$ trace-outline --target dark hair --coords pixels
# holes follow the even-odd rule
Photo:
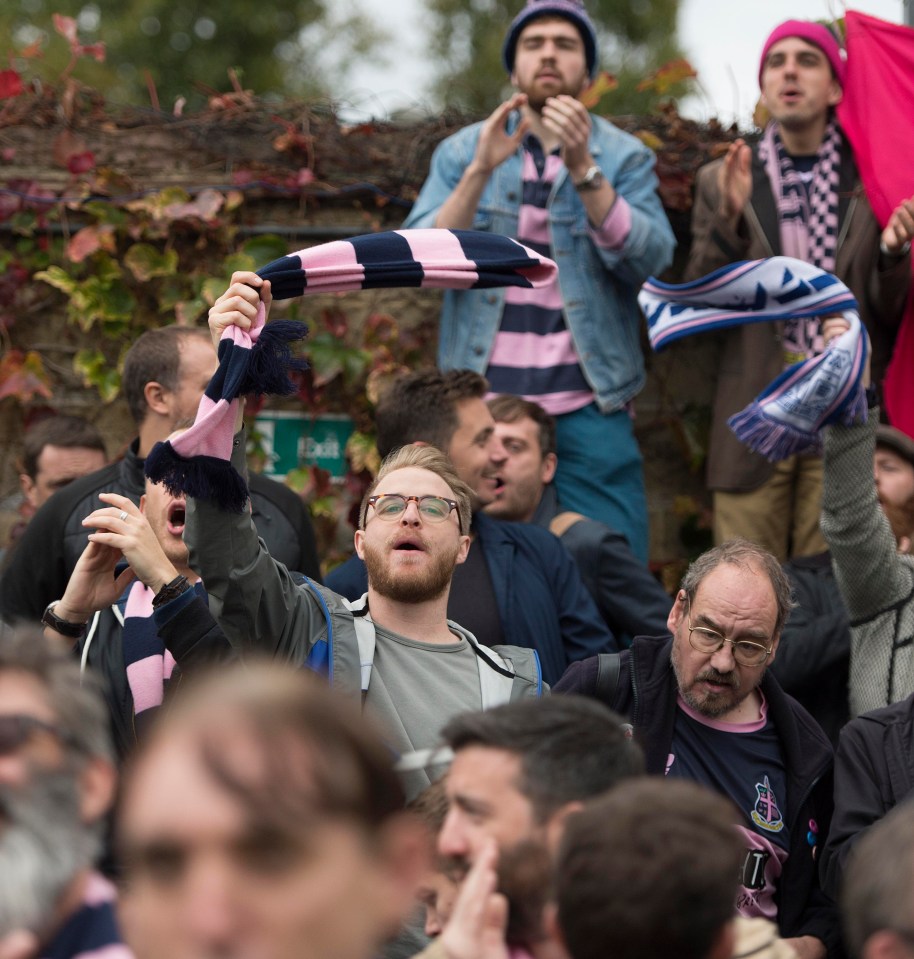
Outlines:
[[[161,715],[152,735],[133,762],[140,767],[145,756],[175,740],[191,740],[210,776],[243,807],[251,822],[274,829],[281,834],[298,834],[316,814],[354,822],[370,835],[405,806],[405,797],[390,752],[364,721],[357,706],[327,687],[320,679],[300,669],[256,660],[213,672],[198,681],[182,684],[167,714]],[[238,760],[252,749],[263,760],[253,773]]]
[[[530,418],[538,427],[538,437],[541,454],[545,456],[550,453],[556,454],[556,428],[555,419],[550,415],[537,403],[506,393],[487,402],[495,422],[514,423],[524,418]]]
[[[443,740],[455,751],[474,746],[504,750],[519,756],[523,775],[517,789],[530,801],[537,821],[544,822],[558,809],[569,802],[583,800],[601,794],[623,779],[642,774],[643,758],[639,748],[625,733],[622,719],[601,703],[581,696],[563,695],[522,700],[484,711],[459,715],[447,723],[442,732]]]
[[[560,929],[572,959],[670,959],[705,959],[723,927],[733,918],[742,850],[736,827],[737,813],[727,800],[690,781],[652,777],[624,783],[568,817],[556,860],[555,881]]]
[[[841,902],[846,938],[850,954],[855,957],[861,956],[866,942],[873,934],[882,930],[910,932],[912,927],[910,903],[911,890],[914,885],[914,804],[908,801],[891,810],[885,817],[874,824],[857,840],[850,853],[845,870]]]
[[[181,357],[183,342],[186,338],[195,337],[210,342],[209,332],[202,328],[172,325],[145,331],[125,354],[122,376],[122,387],[134,422],[139,427],[144,421],[148,411],[144,389],[149,382],[156,382],[172,392],[179,386]]]
[[[97,450],[107,457],[107,451],[102,437],[97,428],[82,417],[64,414],[55,414],[31,424],[24,434],[21,471],[34,480],[38,472],[38,460],[46,445],[69,449],[82,448]]]
[[[417,442],[427,443],[446,453],[458,424],[457,404],[470,399],[482,399],[488,391],[488,383],[481,375],[469,370],[454,370],[445,372],[435,369],[418,371],[398,378],[381,394],[375,413],[378,453],[384,458],[402,446]]]
[[[690,564],[680,586],[688,595],[690,600],[694,600],[696,592],[704,578],[722,565],[732,565],[745,570],[755,569],[764,573],[768,578],[776,599],[777,613],[774,635],[779,635],[795,602],[792,598],[790,581],[778,561],[769,551],[745,539],[735,538],[706,551]]]
[[[18,626],[0,629],[0,673],[18,672],[30,676],[43,686],[62,735],[66,752],[80,763],[87,758],[99,758],[115,763],[115,757],[111,734],[109,712],[103,695],[101,682],[90,670],[81,675],[79,662],[59,644],[46,638],[42,630],[36,626]]]

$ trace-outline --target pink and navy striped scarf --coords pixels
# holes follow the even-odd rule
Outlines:
[[[286,299],[311,293],[340,292],[374,288],[411,287],[473,289],[507,286],[540,287],[550,282],[557,270],[555,263],[505,236],[478,232],[425,229],[377,233],[324,244],[275,260],[257,273],[271,282],[273,299]],[[246,394],[288,395],[296,390],[288,372],[305,367],[304,361],[294,357],[289,344],[305,336],[307,328],[295,321],[266,322],[262,306],[249,333],[232,326],[225,330],[218,348],[219,366],[200,403],[194,425],[174,440],[156,445],[146,460],[146,474],[153,480],[192,497],[213,500],[224,509],[240,512],[245,508],[248,492],[242,477],[230,466],[237,398]]]
[[[745,409],[727,421],[738,438],[754,450],[774,461],[821,446],[820,429],[831,422],[850,423],[865,419],[867,406],[861,378],[868,352],[868,340],[857,313],[857,303],[851,291],[833,275],[803,261],[783,256],[732,264],[695,281],[680,285],[665,284],[651,277],[639,292],[639,302],[647,318],[650,343],[656,352],[680,338],[751,323],[843,315],[851,329],[830,343],[824,353],[787,368]]]

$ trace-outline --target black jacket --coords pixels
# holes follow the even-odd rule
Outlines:
[[[778,924],[782,937],[816,936],[826,944],[830,956],[839,954],[839,922],[837,908],[819,888],[815,846],[811,849],[807,842],[809,820],[817,822],[819,842],[827,835],[832,808],[833,759],[831,745],[810,715],[784,692],[771,674],[767,672],[760,687],[768,703],[768,714],[776,727],[784,757],[787,780],[787,820],[790,831],[790,850],[777,891]],[[630,650],[624,651],[618,685],[608,705],[631,721],[636,739],[644,749],[647,773],[663,775],[672,743],[677,709],[677,685],[670,658],[672,639],[668,637],[636,637]],[[595,695],[597,658],[572,664],[552,692]]]
[[[644,563],[632,553],[625,536],[600,522],[584,517],[569,527],[559,538],[575,561],[583,583],[593,598],[602,617],[614,635],[626,644],[636,635],[656,635],[666,631],[672,600]],[[563,512],[553,484],[544,486],[542,497],[531,522],[549,529],[553,519]]]
[[[127,497],[137,504],[145,489],[143,462],[135,453],[139,441],[133,441],[124,458],[73,482],[53,495],[38,511],[29,523],[0,582],[0,616],[8,620],[39,620],[49,602],[61,598],[77,561],[87,544],[88,530],[80,524],[82,519],[104,504],[97,498],[100,492],[113,492]],[[253,515],[258,531],[273,556],[290,568],[320,582],[320,572],[313,529],[307,509],[299,496],[283,485],[258,474],[251,474],[249,481]]]
[[[835,759],[835,805],[831,828],[823,853],[821,867],[823,886],[829,894],[836,897],[847,858],[854,844],[866,829],[903,801],[914,801],[914,693],[899,702],[864,714],[849,722],[841,733]]]
[[[851,635],[849,617],[834,575],[829,552],[795,558],[784,565],[797,605],[792,610],[782,631],[776,659],[770,670],[785,691],[799,701],[820,725],[834,746],[841,729],[850,718],[848,692]]]

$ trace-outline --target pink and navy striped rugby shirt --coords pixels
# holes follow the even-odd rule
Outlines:
[[[495,339],[486,374],[492,395],[511,393],[539,403],[552,415],[568,413],[582,408],[593,401],[593,392],[584,375],[571,333],[565,321],[560,287],[557,274],[549,285],[539,288],[507,288],[500,327]],[[555,179],[563,165],[558,150],[546,156],[538,139],[529,134],[524,143],[522,202],[519,211],[517,240],[541,255],[551,257],[548,203]],[[588,226],[595,245],[614,250],[622,248],[631,226],[630,207],[620,195],[616,200],[599,229]]]

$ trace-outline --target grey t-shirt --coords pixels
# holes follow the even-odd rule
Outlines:
[[[482,709],[482,701],[476,656],[467,639],[455,633],[455,643],[435,644],[414,641],[376,626],[376,649],[364,707],[366,715],[377,722],[385,741],[400,755],[438,746],[440,730],[450,718],[459,713]],[[404,773],[403,781],[409,800],[442,774],[446,766]]]

